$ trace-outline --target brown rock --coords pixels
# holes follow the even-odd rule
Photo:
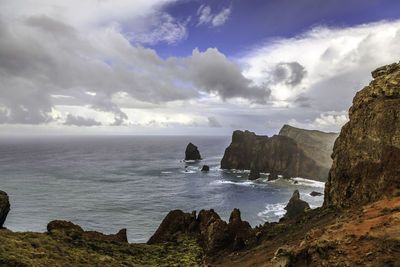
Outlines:
[[[8,196],[5,192],[0,190],[0,228],[3,228],[3,225],[10,210],[10,205]]]
[[[346,207],[363,204],[378,200],[386,196],[391,197],[394,191],[400,188],[400,68],[400,64],[393,64],[373,70],[372,75],[375,79],[366,87],[357,93],[353,100],[353,104],[349,111],[349,121],[342,129],[340,134],[335,143],[333,154],[333,163],[325,189],[324,206]]]
[[[276,135],[272,137],[262,136],[258,136],[251,132],[234,131],[232,138],[232,142],[226,150],[223,158],[221,161],[221,168],[226,169],[231,169],[250,170],[254,168],[261,172],[266,172],[279,174],[286,178],[291,177],[302,177],[317,180],[325,180],[328,169],[320,166],[312,159],[306,155],[293,139],[285,136]]]
[[[286,207],[284,208],[287,212],[285,215],[285,217],[290,218],[298,216],[304,214],[305,211],[310,209],[309,205],[307,202],[300,199],[300,195],[298,190],[295,190],[293,194]]]
[[[208,165],[203,165],[201,171],[206,172],[208,172],[210,169]]]

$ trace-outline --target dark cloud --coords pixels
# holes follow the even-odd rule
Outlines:
[[[192,82],[196,88],[209,93],[215,93],[225,100],[231,98],[240,97],[252,100],[252,101],[265,103],[270,94],[270,90],[253,84],[252,81],[243,76],[241,68],[236,64],[228,60],[224,55],[214,48],[209,48],[204,52],[194,51],[192,56],[185,60],[184,61],[186,69],[185,71],[185,75],[186,80]]]
[[[281,62],[276,65],[271,74],[273,78],[273,82],[278,83],[285,83],[285,84],[290,86],[294,86],[298,85],[302,81],[306,74],[307,73],[305,67],[303,66],[297,62]]]
[[[68,114],[65,122],[64,125],[84,126],[88,127],[95,126],[100,126],[101,124],[101,123],[91,118],[85,118],[81,116],[76,116],[69,114]]]
[[[208,117],[208,123],[209,127],[214,128],[221,128],[222,126],[219,122],[215,117]]]

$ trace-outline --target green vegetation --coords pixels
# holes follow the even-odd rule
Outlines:
[[[117,242],[95,241],[87,240],[78,235],[61,233],[50,234],[46,233],[35,233],[31,232],[15,233],[8,230],[0,230],[0,266],[100,266],[201,266],[203,261],[203,252],[194,239],[183,239],[179,240],[175,243],[165,243],[154,245],[121,243]]]

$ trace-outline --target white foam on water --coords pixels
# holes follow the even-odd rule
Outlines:
[[[237,182],[222,180],[216,180],[214,181],[213,181],[209,184],[214,185],[231,184],[243,186],[250,186],[254,185],[254,182],[248,181],[241,182]]]
[[[297,185],[301,185],[305,186],[321,188],[325,188],[325,182],[322,182],[308,179],[297,177],[295,178],[291,178],[292,181],[297,181]]]
[[[173,172],[169,171],[161,171],[162,174],[171,174]]]
[[[189,173],[192,174],[197,172],[193,170],[192,170],[184,170],[186,171],[181,171],[181,173]]]
[[[262,211],[257,214],[259,217],[266,221],[268,221],[272,219],[272,218],[281,217],[284,215],[285,215],[286,211],[284,209],[286,205],[286,203],[277,203],[273,204],[268,204],[265,206],[265,210]]]

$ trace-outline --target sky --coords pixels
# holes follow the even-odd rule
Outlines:
[[[380,66],[400,61],[400,1],[390,0],[182,0],[74,0],[67,1],[51,0],[0,0],[0,135],[105,134],[152,135],[229,135],[236,129],[248,130],[265,135],[276,134],[285,123],[298,127],[328,131],[338,131],[348,120],[348,112],[355,94],[371,81],[371,71]]]

